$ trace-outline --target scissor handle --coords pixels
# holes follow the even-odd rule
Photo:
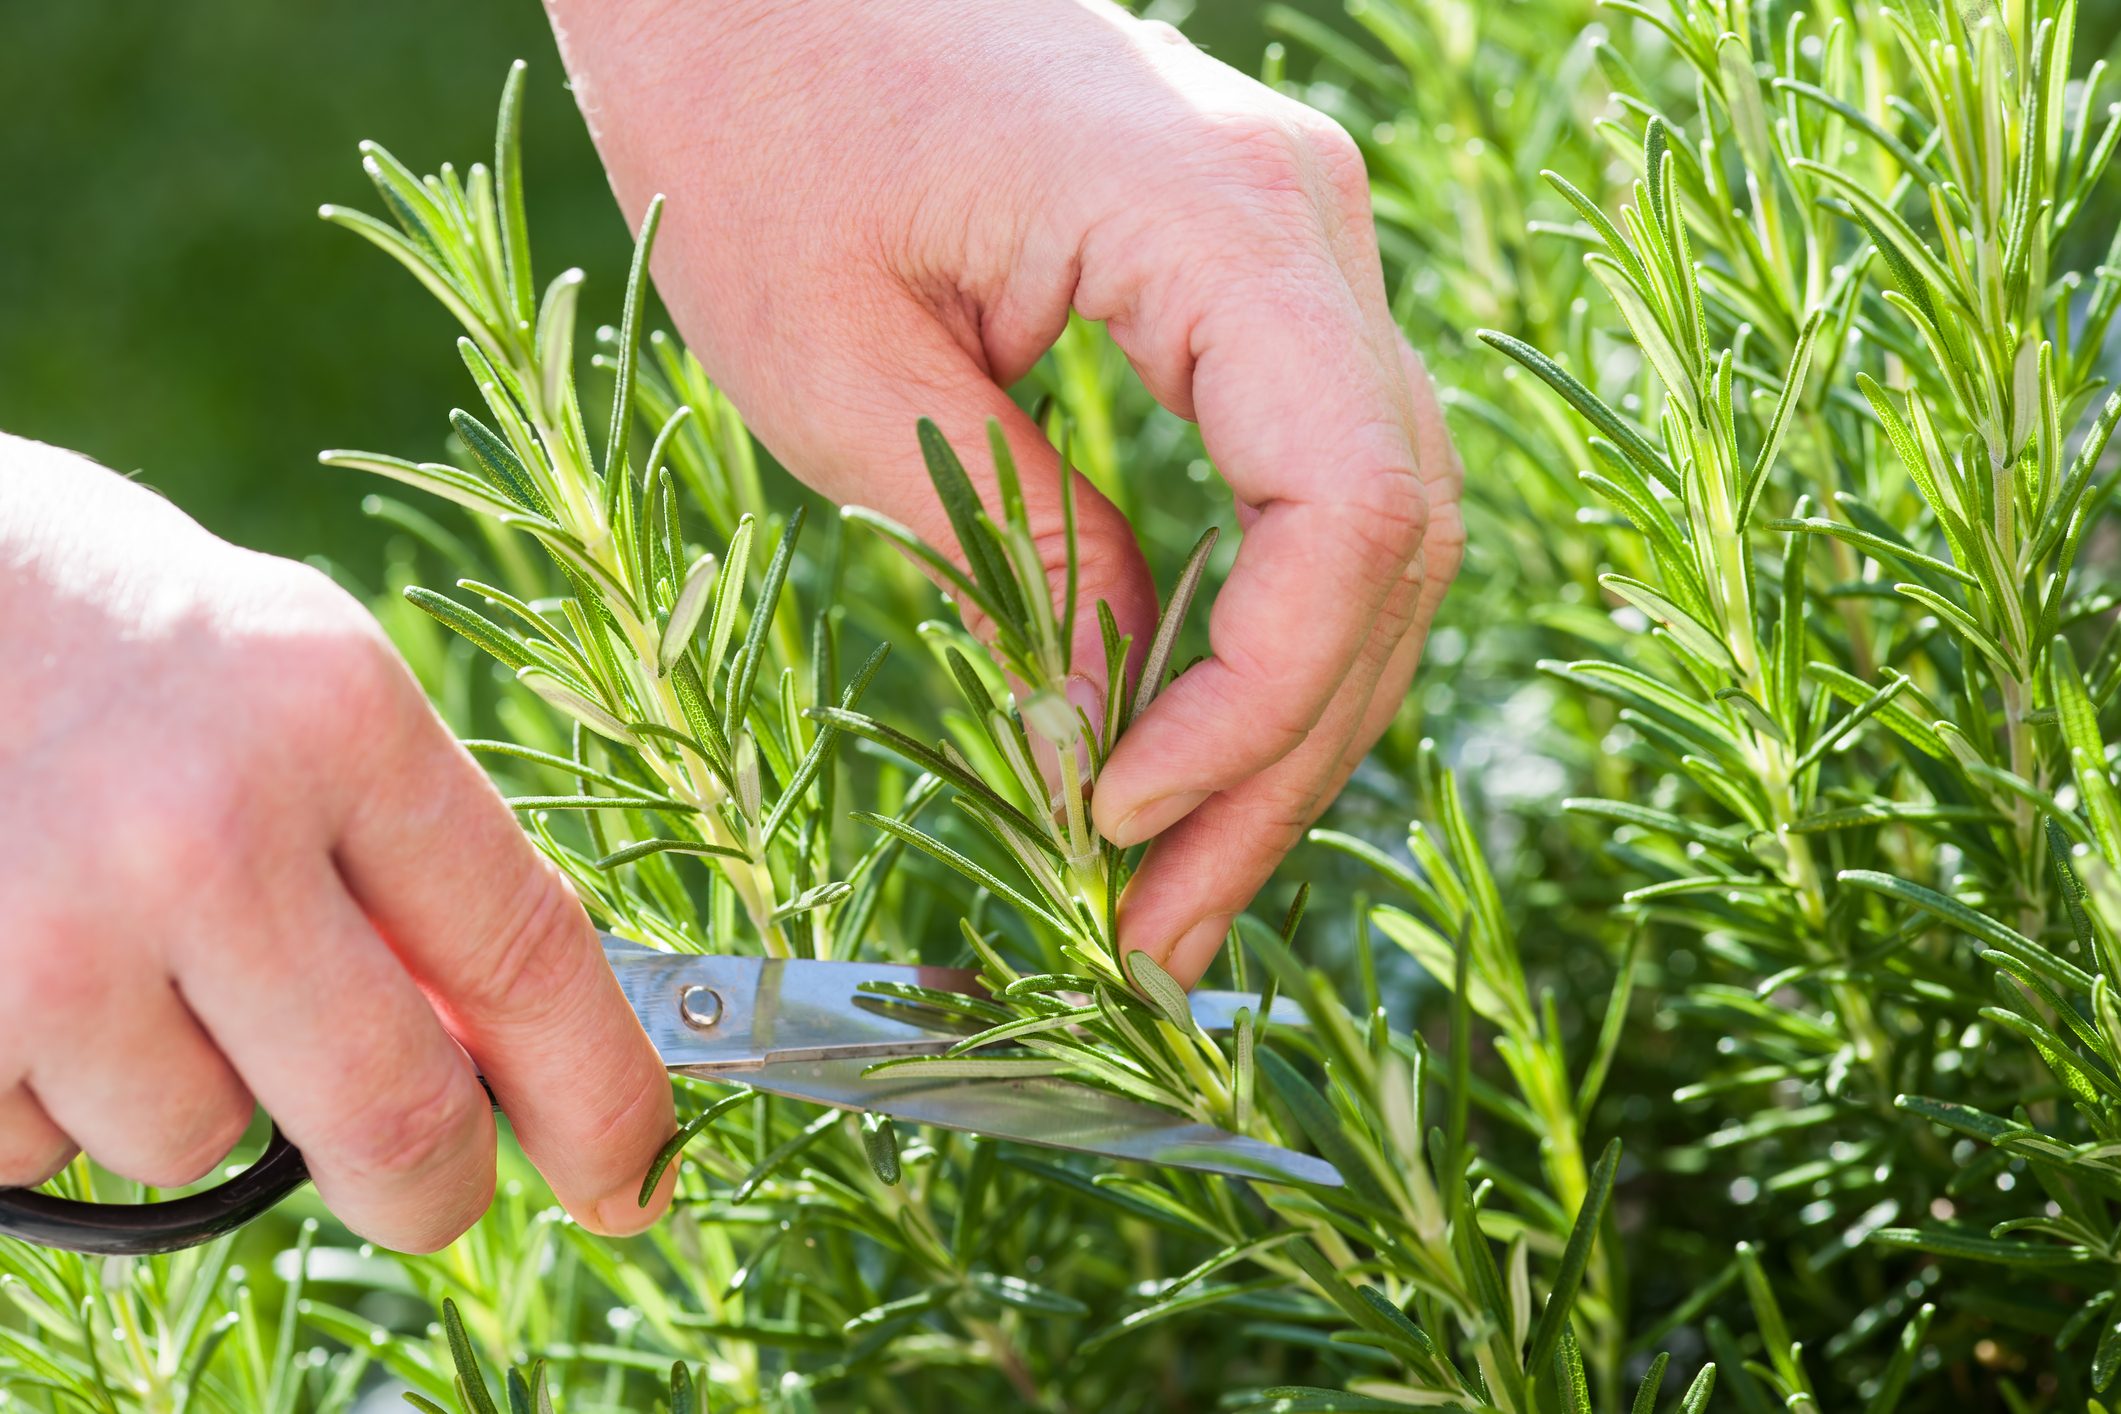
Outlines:
[[[207,1243],[242,1226],[271,1209],[310,1178],[304,1158],[275,1126],[261,1155],[247,1169],[211,1189],[175,1198],[143,1203],[105,1203],[67,1199],[29,1189],[0,1189],[0,1234],[41,1246],[94,1255],[124,1256],[167,1253]]]

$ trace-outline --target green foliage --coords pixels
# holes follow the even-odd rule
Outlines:
[[[1373,0],[1351,9],[1360,39],[1277,9],[1269,73],[1343,119],[1366,148],[1398,310],[1442,377],[1470,467],[1471,560],[1411,706],[1290,872],[1310,879],[1276,926],[1240,919],[1225,965],[1269,1004],[1213,1037],[1155,964],[1117,956],[1111,908],[1136,859],[1097,837],[1084,798],[1119,735],[1182,661],[1188,605],[1218,571],[1210,516],[1115,479],[1198,456],[1188,430],[1148,408],[1101,334],[1076,325],[1034,378],[1055,442],[1138,516],[1174,589],[1139,679],[1094,722],[1065,699],[1076,603],[1049,591],[1000,439],[989,501],[932,426],[917,435],[958,541],[952,558],[867,511],[804,515],[690,355],[644,325],[652,207],[595,366],[613,395],[594,444],[577,382],[579,275],[532,282],[512,76],[492,167],[420,178],[377,148],[363,154],[390,221],[328,212],[400,260],[455,317],[483,413],[454,413],[447,460],[327,453],[455,504],[444,515],[377,500],[403,544],[379,613],[604,925],[661,948],[975,964],[993,993],[944,1067],[1035,1066],[1330,1159],[1346,1186],[1314,1190],[1085,1162],[681,1081],[677,1210],[634,1242],[592,1239],[517,1182],[465,1240],[435,1257],[387,1258],[310,1231],[269,1271],[239,1276],[229,1246],[123,1265],[0,1246],[0,1408],[341,1410],[385,1374],[425,1409],[1095,1407],[1313,1410],[2104,1409],[2121,1356],[2114,1298],[2121,1241],[2121,819],[2108,729],[2121,666],[2111,590],[2109,328],[2121,302],[2109,164],[2121,132],[2069,1],[1792,7],[1724,0],[1503,5]],[[995,626],[992,655],[932,613],[923,570]],[[77,1164],[61,1187],[123,1189]],[[1105,619],[1113,681],[1130,651]]]
[[[501,1407],[493,1398],[455,1302],[445,1298],[442,1307],[444,1333],[453,1365],[454,1408],[458,1414],[501,1414]],[[556,1414],[544,1362],[536,1361],[525,1370],[517,1366],[506,1371],[503,1384],[508,1414]],[[657,1404],[657,1414],[706,1414],[707,1407],[689,1369],[681,1361],[671,1367],[667,1402]],[[404,1401],[425,1414],[452,1414],[448,1408],[418,1393],[406,1392]]]

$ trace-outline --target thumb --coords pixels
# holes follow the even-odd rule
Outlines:
[[[789,400],[806,412],[798,427],[781,427],[774,408],[753,421],[754,432],[805,482],[833,500],[873,510],[904,525],[962,569],[970,568],[932,479],[917,430],[921,418],[931,420],[962,464],[989,515],[1000,522],[1003,509],[989,436],[990,423],[997,427],[1018,473],[1029,530],[1056,616],[1067,621],[1069,538],[1061,458],[1042,430],[989,376],[984,366],[924,310],[910,307],[894,336],[879,338],[873,328],[852,344],[851,364],[838,376],[818,370],[826,385],[815,398]],[[1129,644],[1127,679],[1146,651],[1157,617],[1157,593],[1132,527],[1118,508],[1078,471],[1064,470],[1073,483],[1076,561],[1069,698],[1097,719],[1111,690],[1126,690],[1129,683],[1109,684],[1097,606],[1103,601]],[[996,627],[976,604],[957,605],[968,630],[990,645]]]

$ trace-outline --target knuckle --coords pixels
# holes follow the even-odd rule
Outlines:
[[[122,826],[123,848],[115,852],[138,899],[163,900],[194,895],[235,860],[248,857],[256,813],[241,771],[185,770],[144,772],[137,784]]]
[[[1395,467],[1374,471],[1359,478],[1348,494],[1333,505],[1347,544],[1368,564],[1390,567],[1396,577],[1422,548],[1428,523],[1426,491],[1412,468]]]
[[[1034,527],[1032,538],[1033,547],[1039,561],[1050,579],[1056,575],[1065,573],[1068,558],[1069,538],[1065,526]]]
[[[377,628],[367,622],[352,622],[335,628],[320,630],[302,652],[315,671],[306,677],[315,694],[304,701],[319,725],[333,731],[348,726],[371,727],[403,718],[407,684],[398,657]]]
[[[624,1146],[640,1146],[645,1139],[647,1147],[639,1154],[643,1169],[655,1146],[665,1141],[674,1122],[670,1080],[667,1073],[657,1066],[644,1064],[632,1070],[633,1083],[622,1088],[594,1117],[584,1146],[587,1153],[604,1154],[621,1145],[619,1152],[630,1159],[637,1157],[626,1153]]]
[[[1360,672],[1374,678],[1382,674],[1412,627],[1423,605],[1424,583],[1420,578],[1411,576],[1389,596],[1379,612],[1375,631],[1365,643],[1359,655]]]
[[[1306,229],[1317,227],[1321,211],[1343,216],[1368,210],[1369,190],[1364,154],[1353,136],[1333,118],[1301,104],[1278,100],[1273,103],[1203,116],[1204,132],[1195,135],[1197,159],[1213,177],[1267,200],[1261,209],[1279,218],[1297,217]]]
[[[1426,583],[1448,585],[1455,580],[1462,564],[1466,545],[1466,533],[1462,517],[1455,507],[1447,507],[1431,513],[1422,538],[1419,567]]]
[[[1260,703],[1257,708],[1255,739],[1264,749],[1258,753],[1265,759],[1281,760],[1302,745],[1315,725],[1317,716],[1308,695],[1301,696],[1288,692],[1276,692]]]
[[[457,1160],[475,1132],[480,1106],[477,1087],[466,1084],[462,1073],[446,1062],[424,1066],[405,1078],[402,1087],[352,1109],[331,1140],[331,1158],[353,1181],[397,1185],[429,1175]]]
[[[1323,113],[1305,106],[1300,110],[1299,127],[1312,159],[1329,187],[1343,197],[1359,195],[1367,206],[1369,187],[1363,152],[1356,140],[1340,122]]]
[[[1252,839],[1269,841],[1277,850],[1286,850],[1301,838],[1317,814],[1317,798],[1315,792],[1292,789],[1280,789],[1269,793],[1258,805],[1249,823]]]
[[[305,740],[320,734],[339,735],[355,727],[366,733],[405,716],[409,685],[407,671],[378,623],[355,601],[321,572],[302,565],[289,565],[278,583],[287,608],[282,631],[258,637],[251,645],[248,672],[285,723]]]
[[[588,924],[577,899],[551,866],[540,859],[526,872],[479,962],[452,997],[452,1003],[482,1017],[531,1022],[574,1004],[588,971],[584,963],[591,958]]]
[[[1204,868],[1211,868],[1216,879],[1214,904],[1244,907],[1263,883],[1281,857],[1300,837],[1307,824],[1307,802],[1290,790],[1278,789],[1270,793],[1259,793],[1241,807],[1223,811],[1204,825],[1197,843],[1197,855]]]
[[[1310,193],[1309,151],[1305,139],[1293,124],[1265,111],[1248,110],[1236,113],[1210,114],[1204,117],[1207,129],[1198,145],[1201,160],[1213,176],[1232,181],[1254,193],[1307,199]]]

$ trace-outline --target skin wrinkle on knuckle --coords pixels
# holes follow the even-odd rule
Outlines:
[[[1154,348],[1200,354],[1197,315],[1242,285],[1244,302],[1280,309],[1311,310],[1330,294],[1318,255],[1329,247],[1303,142],[1285,126],[1254,113],[1235,115],[1194,114],[1185,126],[1192,136],[1184,155],[1164,164],[1171,175],[1157,185],[1154,200],[1124,202],[1085,237],[1079,307],[1085,317],[1115,323]],[[1144,323],[1143,311],[1161,312],[1160,322]]]
[[[1304,106],[1301,120],[1320,181],[1320,207],[1346,226],[1346,234],[1361,234],[1367,248],[1374,248],[1371,187],[1364,158],[1358,142],[1335,118]]]
[[[1167,883],[1158,898],[1149,900],[1146,911],[1139,900],[1131,920],[1137,927],[1165,935],[1167,943],[1202,918],[1241,909],[1270,872],[1279,850],[1299,832],[1302,826],[1287,824],[1288,809],[1223,797],[1217,810],[1205,811],[1161,861],[1166,880],[1180,876],[1200,881],[1191,889],[1177,890]]]
[[[1376,630],[1369,636],[1358,655],[1356,672],[1350,675],[1375,679],[1379,677],[1411,627],[1420,605],[1420,584],[1411,580],[1404,583],[1381,613]]]
[[[1285,117],[1251,106],[1237,111],[1201,112],[1194,137],[1197,167],[1216,181],[1233,183],[1240,190],[1267,196],[1295,196],[1308,201],[1313,188],[1305,139]]]
[[[314,1152],[346,1180],[357,1184],[399,1187],[425,1177],[457,1160],[461,1146],[473,1137],[484,1102],[483,1094],[445,1057],[420,1067],[417,1075],[384,1057],[396,1085],[346,1109]]]
[[[1173,24],[1159,19],[1146,19],[1138,22],[1138,31],[1143,37],[1161,43],[1168,44],[1190,50],[1195,47],[1187,36]]]
[[[454,982],[444,1002],[459,1018],[485,1032],[504,1027],[506,1034],[537,1033],[581,1005],[583,983],[597,980],[586,965],[591,956],[587,944],[590,928],[574,895],[550,865],[539,859],[530,862],[476,967]]]
[[[1365,230],[1371,222],[1369,183],[1360,147],[1339,123],[1311,108],[1270,95],[1276,100],[1267,112],[1249,112],[1215,121],[1200,142],[1202,170],[1212,191],[1235,202],[1236,210],[1217,213],[1247,224],[1252,241],[1280,239],[1335,250],[1352,243],[1360,251],[1375,243]]]
[[[1425,530],[1422,546],[1421,563],[1425,580],[1431,584],[1446,586],[1454,582],[1462,566],[1466,543],[1462,520],[1454,508],[1447,513],[1434,515]]]
[[[1409,467],[1380,468],[1358,479],[1348,496],[1325,504],[1339,543],[1354,551],[1362,564],[1385,576],[1396,577],[1410,565],[1424,543],[1428,522],[1428,499],[1420,477]]]
[[[600,1107],[578,1145],[579,1152],[602,1156],[615,1140],[622,1138],[645,1139],[651,1147],[666,1138],[661,1125],[652,1134],[643,1128],[643,1116],[660,1121],[666,1121],[672,1104],[668,1073],[651,1065],[633,1068],[638,1081],[621,1104]],[[636,1155],[622,1151],[615,1155],[625,1174],[621,1185],[629,1185],[639,1180],[633,1161]]]
[[[1222,828],[1232,842],[1231,847],[1257,857],[1270,848],[1276,856],[1301,835],[1318,809],[1318,787],[1292,770],[1283,773],[1270,785],[1263,781],[1250,800],[1233,801]]]

